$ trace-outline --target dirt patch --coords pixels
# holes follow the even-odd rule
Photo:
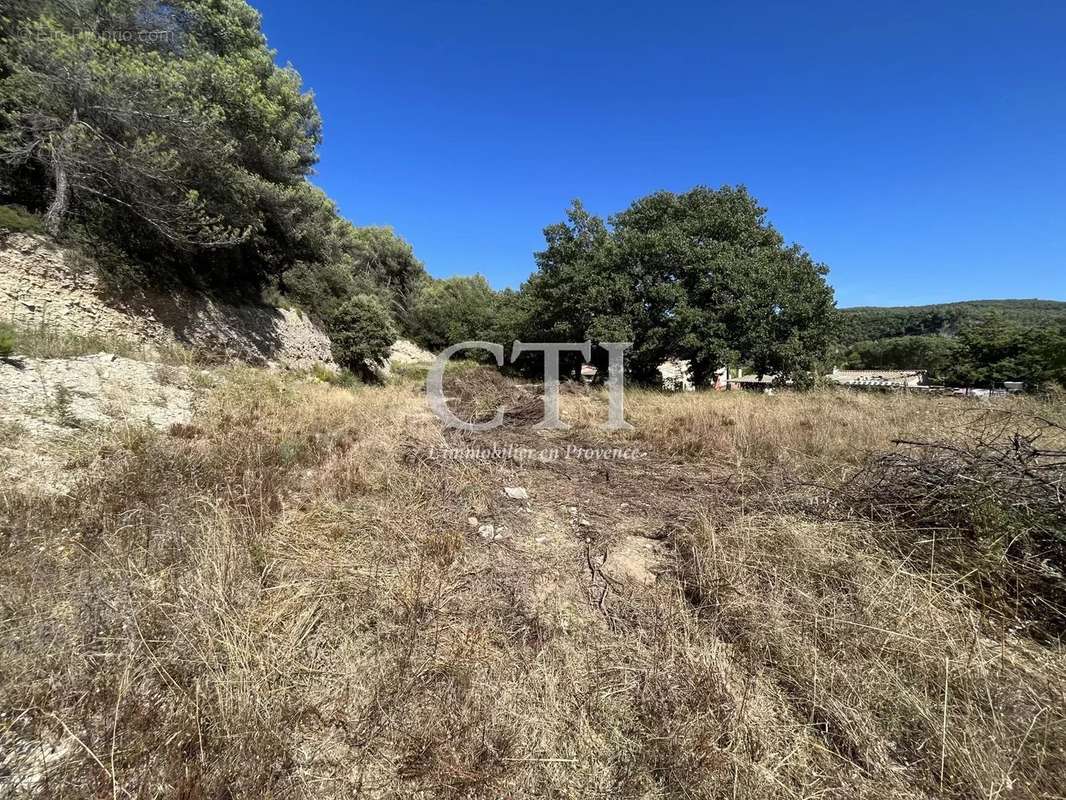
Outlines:
[[[660,551],[661,546],[641,537],[626,536],[607,550],[603,571],[617,583],[627,587],[646,588],[654,584],[658,577],[658,572],[664,569],[664,562]]]

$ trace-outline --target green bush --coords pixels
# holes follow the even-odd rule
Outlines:
[[[9,231],[20,232],[38,233],[43,231],[44,227],[42,220],[38,217],[19,206],[9,205],[0,205],[0,229],[5,229]]]
[[[315,364],[311,369],[311,375],[318,380],[329,385],[345,388],[352,388],[362,384],[359,378],[349,370],[343,369],[338,372],[330,369],[321,364]]]
[[[310,370],[312,377],[324,383],[331,383],[337,378],[337,373],[330,369],[319,363],[315,363]]]
[[[15,347],[15,335],[12,329],[4,325],[0,325],[0,358],[8,358],[14,353]]]
[[[474,340],[485,340],[491,330],[496,310],[495,294],[483,276],[476,275],[471,277],[458,277],[428,282],[417,295],[409,315],[408,326],[412,335],[418,343],[436,353],[459,342]]]
[[[330,319],[329,328],[334,358],[343,367],[355,373],[366,375],[372,373],[374,367],[384,365],[389,356],[391,346],[397,338],[397,332],[390,316],[380,301],[369,295],[360,294],[353,297],[339,308]]]

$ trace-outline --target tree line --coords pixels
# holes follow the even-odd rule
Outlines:
[[[109,281],[180,283],[245,299],[259,297],[300,306],[320,317],[334,334],[358,318],[360,329],[403,314],[426,272],[409,245],[385,228],[359,228],[340,216],[332,200],[309,182],[323,130],[319,111],[293,68],[277,66],[263,34],[258,13],[243,0],[8,0],[0,14],[0,200],[6,207],[0,219],[8,227],[43,228],[54,237],[88,251]]]
[[[986,300],[904,307],[858,307],[842,309],[842,344],[849,346],[858,343],[890,338],[917,336],[956,336],[967,326],[995,314],[1001,315],[1009,322],[1023,328],[1055,327],[1066,323],[1066,302],[1034,299]]]
[[[432,281],[407,244],[387,230],[354,227],[310,181],[322,128],[318,109],[293,68],[277,66],[261,30],[259,15],[243,0],[11,0],[0,19],[0,198],[6,206],[26,209],[52,236],[85,246],[113,280],[178,282],[298,305],[324,320],[346,365],[381,356],[381,342],[402,332],[435,349],[470,336],[505,340],[634,341],[631,365],[636,377],[653,379],[656,366],[667,357],[688,358],[701,383],[722,363],[739,358],[767,371],[801,374],[812,367],[828,346],[836,319],[825,270],[797,246],[787,245],[765,219],[765,212],[743,188],[697,189],[679,195],[663,192],[642,199],[605,222],[575,203],[565,221],[549,226],[534,276],[517,292],[495,293],[481,277]]]
[[[353,369],[384,359],[394,338],[404,335],[435,351],[464,340],[633,342],[626,363],[633,381],[658,382],[657,366],[669,359],[687,359],[696,385],[708,385],[721,365],[741,366],[802,385],[840,361],[863,366],[916,366],[972,383],[1009,379],[1055,379],[1061,345],[1052,336],[988,325],[967,332],[957,308],[839,314],[825,267],[774,229],[758,201],[739,185],[652,193],[604,220],[575,201],[562,220],[544,228],[545,248],[535,255],[536,270],[518,290],[494,291],[482,276],[432,280],[408,243],[388,229],[358,227],[341,216],[332,200],[310,183],[323,130],[319,110],[294,69],[278,66],[261,30],[260,16],[243,0],[9,0],[0,14],[0,227],[40,229],[88,253],[112,282],[180,283],[215,292],[300,307],[324,323],[341,364]],[[576,377],[581,365],[576,354],[564,358],[563,369]],[[516,369],[537,372],[535,356],[528,356]]]
[[[845,366],[857,369],[896,369],[915,368],[925,370],[927,383],[963,387],[998,388],[1007,382],[1021,382],[1031,388],[1055,384],[1066,386],[1066,325],[1026,326],[1013,321],[1001,313],[991,312],[963,324],[957,336],[935,335],[894,337],[858,342],[847,349],[843,359]]]

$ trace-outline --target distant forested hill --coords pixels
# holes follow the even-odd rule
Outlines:
[[[958,386],[999,387],[1006,381],[1021,381],[1031,388],[1056,383],[1066,386],[1066,301],[1035,300],[992,300],[909,307],[862,307],[842,309],[844,324],[837,356],[840,363],[853,369],[910,368],[925,370],[929,382]]]
[[[841,309],[844,320],[843,345],[848,346],[860,342],[907,336],[942,335],[954,337],[967,322],[979,320],[990,312],[998,312],[1009,322],[1025,328],[1066,325],[1066,302],[1049,300],[1019,299],[1015,300],[983,300],[931,305],[898,307],[857,307]]]

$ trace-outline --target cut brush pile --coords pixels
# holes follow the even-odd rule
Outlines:
[[[890,522],[895,528],[918,533],[899,537],[907,559],[953,565],[964,572],[972,591],[988,606],[1002,612],[1007,621],[1022,624],[1034,634],[1060,640],[1066,628],[1066,427],[1036,414],[1007,411],[980,412],[967,421],[962,436],[947,441],[899,440],[897,449],[874,458],[845,488],[844,494],[853,505],[875,519]]]

